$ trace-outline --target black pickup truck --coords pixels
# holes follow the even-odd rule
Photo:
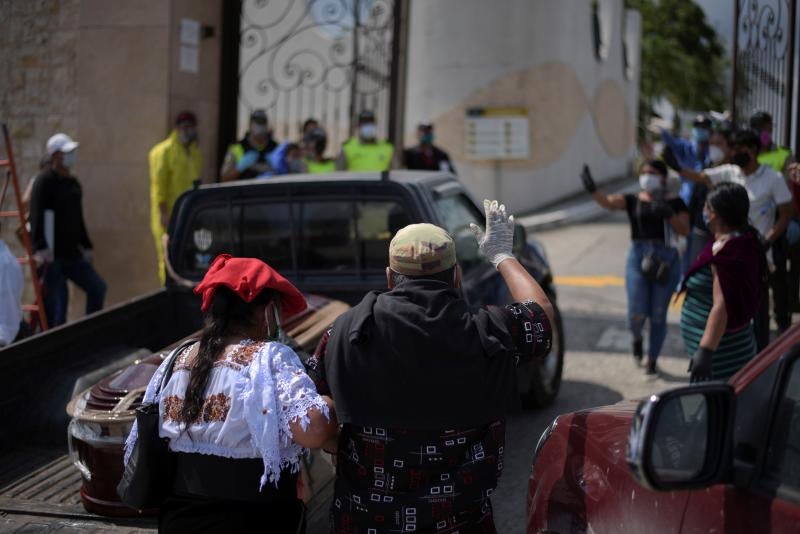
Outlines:
[[[480,256],[468,224],[484,225],[483,212],[456,178],[444,173],[394,171],[383,173],[311,175],[200,186],[184,194],[175,205],[169,227],[168,263],[172,274],[165,288],[0,350],[2,437],[0,444],[0,531],[5,517],[44,516],[93,521],[98,517],[86,511],[115,515],[130,515],[113,500],[114,479],[121,473],[121,446],[146,382],[167,349],[200,330],[199,301],[187,287],[198,281],[218,253],[262,258],[294,282],[310,298],[310,312],[292,319],[288,328],[299,354],[312,350],[324,327],[349,305],[358,302],[367,290],[385,288],[388,244],[395,231],[409,223],[429,222],[446,228],[455,238],[465,297],[475,306],[509,301],[510,296],[497,271]],[[518,388],[524,407],[541,407],[553,401],[559,389],[564,355],[563,335],[552,276],[542,247],[518,226],[514,253],[549,294],[557,313],[553,351],[544,361],[518,369]],[[322,467],[306,465],[305,493],[320,494],[327,475],[314,472]]]

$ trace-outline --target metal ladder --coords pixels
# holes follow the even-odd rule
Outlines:
[[[16,210],[6,211],[0,211],[0,219],[17,218],[20,223],[19,233],[25,252],[25,256],[17,258],[18,263],[28,265],[35,295],[35,304],[22,304],[22,311],[31,313],[31,320],[32,326],[38,325],[42,331],[49,329],[43,301],[43,291],[35,263],[32,258],[33,253],[31,237],[27,227],[27,220],[14,159],[9,132],[6,124],[2,123],[2,130],[7,159],[0,160],[0,168],[6,168],[5,179],[0,196],[0,205],[1,207],[8,191],[9,182],[13,187],[13,191],[16,198]]]

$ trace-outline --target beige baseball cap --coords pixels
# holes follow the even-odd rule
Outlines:
[[[391,241],[389,248],[389,265],[394,272],[409,276],[419,276],[435,274],[450,268],[456,264],[456,256],[454,240],[443,228],[427,223],[409,225],[399,230]]]

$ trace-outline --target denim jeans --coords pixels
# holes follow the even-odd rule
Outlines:
[[[660,354],[667,332],[667,314],[669,303],[680,276],[680,264],[677,250],[655,241],[634,240],[630,248],[626,268],[626,283],[628,315],[628,325],[635,339],[641,339],[645,322],[649,320],[649,333],[648,358],[654,362]],[[668,279],[661,283],[648,280],[641,271],[641,261],[647,254],[652,254],[661,261],[668,263],[669,269]]]
[[[43,299],[49,327],[65,324],[68,306],[68,293],[67,283],[69,279],[86,293],[86,315],[102,309],[106,292],[106,284],[95,270],[91,263],[81,257],[67,259],[59,258],[41,268],[39,273],[43,281]]]

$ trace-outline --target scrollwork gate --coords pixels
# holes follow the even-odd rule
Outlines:
[[[242,5],[241,18],[238,121],[241,130],[252,109],[266,109],[276,138],[280,140],[298,140],[301,136],[302,123],[309,118],[317,119],[328,133],[329,153],[334,154],[351,132],[354,118],[363,108],[376,112],[379,129],[385,137],[389,137],[394,25],[396,3],[403,0],[245,0]]]
[[[777,144],[788,147],[792,142],[793,133],[797,128],[796,115],[798,111],[794,96],[795,90],[794,86],[796,54],[798,43],[796,34],[797,0],[735,0],[734,33],[733,98],[733,114],[738,121],[745,122],[753,112],[763,110],[771,113],[774,123],[773,136]]]

